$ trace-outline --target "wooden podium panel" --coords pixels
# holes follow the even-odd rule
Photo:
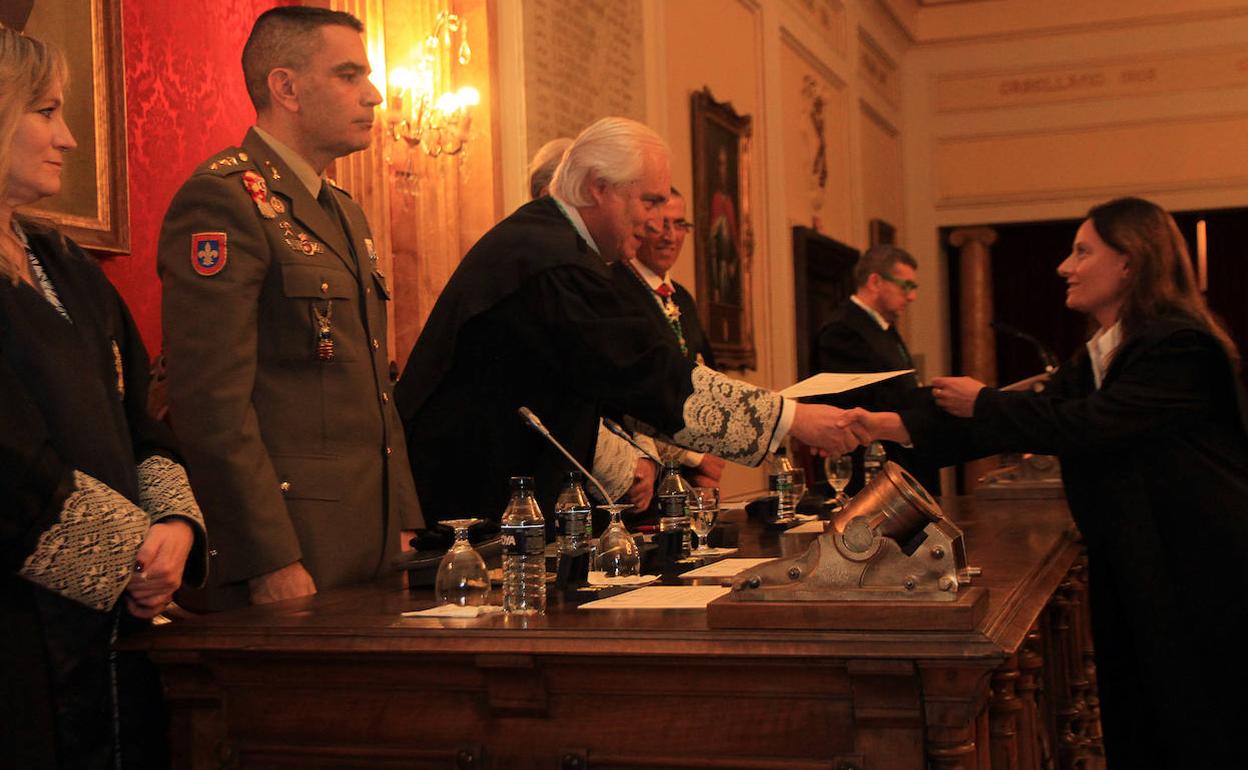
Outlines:
[[[553,600],[546,616],[529,618],[496,615],[473,619],[401,618],[400,612],[432,606],[432,594],[381,583],[158,627],[128,645],[148,650],[161,668],[173,716],[172,735],[178,768],[495,768],[502,770],[529,768],[742,768],[754,770],[895,770],[1073,767],[1096,753],[1094,678],[1084,616],[1080,547],[1061,501],[945,501],[945,510],[965,531],[969,561],[983,570],[964,600],[974,611],[968,628],[935,628],[916,614],[901,622],[882,606],[877,627],[844,630],[711,628],[705,611],[582,611]],[[740,556],[766,556],[778,551],[777,535],[743,526]]]

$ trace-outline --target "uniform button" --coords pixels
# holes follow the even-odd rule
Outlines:
[[[388,446],[386,447],[385,448],[385,454],[388,456],[392,454],[392,448]]]
[[[374,337],[371,341],[371,345],[374,350],[375,350],[379,349],[380,345],[379,341],[375,338]]]
[[[383,403],[388,403],[389,399],[389,397],[388,393],[383,392],[382,395],[381,399]]]
[[[365,292],[366,290],[366,295],[371,295],[371,287],[366,287]]]
[[[287,481],[282,481],[279,486],[280,491],[284,494],[288,493],[291,488],[291,484]]]
[[[329,284],[326,282],[321,282],[320,289],[321,293],[326,294],[329,288]]]

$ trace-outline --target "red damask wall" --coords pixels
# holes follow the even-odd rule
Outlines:
[[[130,219],[132,254],[105,260],[103,267],[129,305],[153,357],[160,347],[160,289],[154,265],[161,221],[172,196],[193,169],[210,154],[240,141],[247,127],[254,121],[254,111],[245,93],[240,62],[242,48],[255,17],[272,6],[299,4],[293,0],[211,0],[207,2],[169,2],[165,0],[122,0],[129,159]]]

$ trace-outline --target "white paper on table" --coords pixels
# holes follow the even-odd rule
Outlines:
[[[729,592],[730,588],[717,586],[649,586],[580,605],[581,609],[704,609],[706,605]]]
[[[435,606],[424,610],[402,612],[400,617],[438,617],[461,618],[473,618],[502,611],[502,607],[495,605],[471,606],[463,606],[451,604]]]
[[[752,502],[752,499],[743,499],[741,500],[720,501],[720,507],[721,511],[726,510],[744,510],[749,503]]]
[[[886,372],[868,373],[819,373],[779,391],[782,396],[793,398],[841,393],[914,372],[913,368]]]
[[[735,553],[739,550],[737,547],[719,547],[715,548],[710,548],[703,550],[694,550],[690,555],[695,558],[703,558],[728,556]]]
[[[643,575],[612,577],[608,577],[604,571],[595,571],[591,570],[588,574],[587,584],[594,586],[639,586],[648,585],[659,580],[660,575]]]
[[[680,578],[709,578],[732,577],[743,571],[763,563],[774,560],[774,556],[766,558],[731,558],[718,561],[681,574]]]

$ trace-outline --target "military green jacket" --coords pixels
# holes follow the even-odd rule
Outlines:
[[[400,424],[392,402],[386,339],[388,290],[363,211],[341,189],[331,188],[344,225],[338,225],[272,148],[252,130],[239,148],[230,148],[202,164],[176,194],[163,222],[158,257],[171,420],[183,447],[192,484],[214,538],[209,595],[191,602],[214,608],[246,603],[246,580],[301,559],[321,590],[377,577],[398,551],[398,530],[422,526]]]

